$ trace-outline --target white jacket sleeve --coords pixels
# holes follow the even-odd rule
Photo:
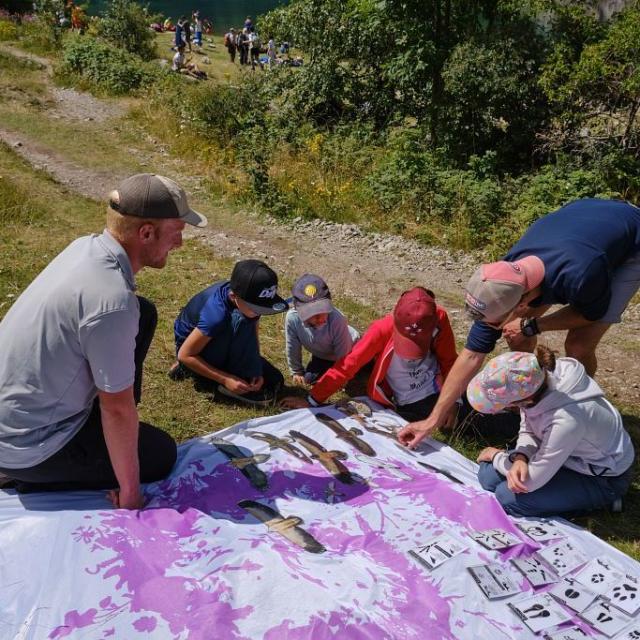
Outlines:
[[[528,427],[526,420],[525,415],[521,412],[520,429],[517,442],[513,453],[523,453],[530,461],[538,449],[540,442],[534,434]],[[500,453],[495,456],[493,460],[493,466],[498,472],[505,476],[511,467],[508,453]]]
[[[545,485],[558,471],[572,454],[584,436],[585,425],[579,424],[571,414],[561,409],[554,412],[551,423],[545,431],[538,450],[531,458],[528,466],[529,476],[525,484],[529,492],[534,491]]]

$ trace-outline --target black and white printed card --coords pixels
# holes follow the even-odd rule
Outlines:
[[[545,522],[522,521],[516,523],[516,526],[524,532],[528,537],[537,542],[545,542],[565,537],[567,536],[555,527]]]
[[[531,631],[535,633],[554,627],[570,620],[571,616],[549,595],[545,593],[536,595],[514,603],[507,604]]]
[[[447,534],[444,534],[424,545],[415,548],[409,551],[409,554],[430,569],[434,569],[450,558],[465,551],[468,547],[455,538]]]
[[[509,573],[506,565],[495,563],[468,567],[469,572],[480,589],[489,600],[504,598],[518,594],[522,592]]]
[[[632,616],[636,614],[640,608],[640,587],[638,583],[638,579],[634,576],[626,575],[623,579],[612,586],[609,590],[604,593],[604,597],[608,599],[613,605],[622,611]]]
[[[537,587],[553,583],[558,582],[559,578],[547,565],[543,563],[534,556],[529,558],[519,558],[510,560],[513,564],[527,579],[533,587]]]
[[[538,551],[537,555],[550,565],[556,572],[561,577],[569,573],[587,562],[588,558],[582,553],[570,542],[562,542]]]
[[[544,636],[546,640],[584,640],[589,637],[584,631],[578,627],[571,627],[566,629],[549,634],[547,634]]]
[[[632,619],[621,612],[609,603],[601,599],[599,599],[579,615],[579,616],[593,627],[597,631],[610,638],[612,638],[628,625]]]
[[[638,626],[634,626],[630,629],[626,629],[621,635],[616,636],[614,640],[640,640],[640,625]]]
[[[624,572],[607,559],[593,559],[574,576],[578,581],[599,595],[603,595],[615,586],[624,580]]]
[[[563,604],[578,613],[584,611],[587,607],[593,603],[598,595],[580,583],[575,578],[569,577],[564,577],[559,584],[556,585],[548,592],[554,597]]]
[[[522,542],[518,537],[506,531],[497,528],[478,532],[469,532],[469,536],[474,540],[487,549],[492,550],[499,550],[508,548],[516,545]]]

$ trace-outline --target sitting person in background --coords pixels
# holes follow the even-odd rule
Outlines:
[[[277,293],[278,277],[264,262],[256,260],[243,260],[235,264],[230,279],[216,283],[194,296],[181,311],[174,324],[174,329],[178,362],[174,364],[169,373],[170,378],[178,380],[188,376],[194,377],[206,390],[219,392],[241,403],[257,406],[266,406],[274,401],[278,390],[284,382],[283,374],[260,355],[259,332],[259,316],[281,313],[287,310],[287,304]]]
[[[373,322],[348,355],[338,361],[319,379],[306,399],[291,397],[283,398],[282,405],[291,408],[317,406],[327,401],[330,396],[351,380],[362,367],[375,358],[375,363],[368,381],[367,394],[376,402],[395,409],[399,415],[408,420],[422,419],[429,415],[438,398],[440,387],[457,358],[454,336],[446,311],[435,303],[433,293],[422,287],[415,287],[401,295],[392,313]],[[456,416],[452,410],[452,419]]]
[[[477,458],[480,465],[478,477],[483,488],[493,492],[507,513],[516,516],[553,516],[604,508],[621,509],[621,500],[631,483],[634,449],[619,412],[605,399],[603,391],[594,380],[587,375],[583,365],[573,358],[556,358],[547,347],[537,347],[537,355],[523,352],[508,352],[492,359],[487,365],[468,385],[467,396],[470,403],[478,412],[496,413],[506,409],[519,411],[521,418],[520,433],[514,450],[509,452],[491,447],[485,448]]]
[[[178,47],[176,54],[173,56],[172,70],[177,72],[197,79],[202,80],[207,78],[207,74],[199,69],[194,63],[191,63],[191,58],[187,59],[185,56],[185,45],[183,44]]]
[[[304,274],[294,285],[292,291],[294,308],[288,311],[285,323],[286,357],[295,385],[313,384],[341,358],[347,355],[360,336],[356,329],[349,326],[345,317],[332,304],[330,291],[322,278],[312,274]],[[302,347],[311,353],[311,359],[305,368],[302,359]]]
[[[192,16],[192,20],[194,25],[194,44],[199,47],[202,47],[203,22],[200,16],[199,11],[194,11]]]

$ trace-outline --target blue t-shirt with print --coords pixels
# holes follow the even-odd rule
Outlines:
[[[221,281],[214,284],[192,297],[180,313],[174,324],[174,329],[176,344],[178,349],[196,327],[205,335],[213,339],[231,324],[231,315],[235,307],[229,298],[230,285],[228,281]]]
[[[533,223],[518,242],[512,247],[503,259],[510,262],[532,255],[539,257],[546,267],[541,296],[532,302],[531,306],[554,304],[571,305],[587,319],[594,321],[604,316],[610,304],[612,275],[615,269],[640,250],[640,209],[624,201],[593,199],[583,199],[571,203]],[[493,329],[480,321],[475,321],[467,337],[466,348],[475,352],[486,353],[492,351],[502,331]]]

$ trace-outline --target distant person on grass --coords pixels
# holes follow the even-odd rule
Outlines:
[[[247,65],[249,56],[249,31],[245,28],[239,33],[238,38],[237,44],[239,51],[240,61],[240,65]]]
[[[206,72],[200,70],[195,63],[191,63],[191,58],[186,59],[185,52],[185,46],[183,43],[178,49],[173,58],[172,65],[172,70],[179,73],[192,77],[198,80],[203,80],[207,78]]]
[[[640,209],[625,201],[585,199],[573,202],[543,217],[530,226],[519,241],[511,248],[502,261],[481,265],[469,280],[466,290],[466,309],[475,320],[468,335],[466,344],[443,388],[438,402],[428,420],[408,425],[398,434],[402,442],[412,448],[443,424],[455,401],[463,392],[501,336],[505,337],[511,349],[531,352],[535,347],[537,335],[549,331],[566,331],[565,353],[583,364],[588,375],[593,376],[597,367],[596,348],[611,324],[619,323],[629,301],[640,287]],[[563,305],[561,309],[547,314],[553,304]]]
[[[193,297],[181,311],[174,325],[177,361],[168,374],[171,379],[178,380],[188,376],[195,378],[200,388],[224,395],[244,404],[266,406],[273,403],[284,379],[280,371],[260,354],[259,329],[260,316],[282,313],[288,309],[287,303],[277,294],[278,279],[276,273],[263,262],[256,260],[242,260],[234,266],[230,280],[217,282]]]
[[[287,397],[282,400],[282,405],[291,408],[318,406],[328,401],[330,396],[342,388],[369,362],[376,359],[367,386],[367,396],[383,405],[392,408],[406,420],[418,420],[427,417],[436,403],[441,386],[453,366],[457,356],[454,337],[446,311],[436,303],[433,294],[422,287],[415,287],[401,295],[392,313],[373,322],[348,355],[338,361],[320,377],[305,400],[297,397]],[[452,409],[451,420],[455,419],[456,412]]]
[[[174,49],[177,50],[181,46],[185,45],[184,27],[186,20],[186,16],[180,16],[176,24],[174,38]]]
[[[341,312],[333,306],[329,289],[324,280],[315,274],[304,274],[295,283],[292,290],[294,308],[288,311],[285,322],[286,357],[295,385],[314,384],[335,362],[348,354],[360,336],[357,330],[350,326]],[[303,348],[311,354],[311,358],[307,365],[303,365],[302,352]]]
[[[237,46],[237,38],[235,29],[231,28],[224,36],[224,45],[228,52],[231,63],[235,63],[236,54]]]
[[[249,47],[251,67],[255,71],[256,64],[259,65],[261,70],[263,70],[263,65],[260,59],[260,54],[262,45],[260,37],[253,27],[249,33]]]
[[[484,449],[477,458],[480,465],[478,476],[482,487],[493,492],[507,513],[514,516],[556,516],[607,508],[621,510],[621,500],[631,483],[634,449],[619,412],[607,401],[601,388],[587,374],[583,365],[573,358],[556,358],[548,348],[538,346],[536,355],[524,352],[509,352],[492,359],[470,383],[466,392],[469,402],[479,412],[492,414],[506,410],[518,411],[521,419],[520,431],[514,450],[506,451],[490,447]]]
[[[200,16],[199,11],[194,11],[192,18],[194,26],[194,44],[198,46],[198,47],[202,47],[203,21]]]
[[[89,489],[109,489],[114,507],[138,509],[144,506],[140,483],[160,480],[170,473],[176,458],[176,444],[168,434],[139,420],[137,405],[141,397],[143,364],[157,324],[157,310],[151,302],[136,294],[135,274],[145,267],[164,268],[170,251],[181,246],[185,223],[204,227],[206,219],[189,208],[184,190],[168,178],[141,173],[124,180],[110,196],[106,229],[103,233],[79,238],[63,250],[33,281],[10,308],[0,326],[0,472],[17,482],[18,492]]]

